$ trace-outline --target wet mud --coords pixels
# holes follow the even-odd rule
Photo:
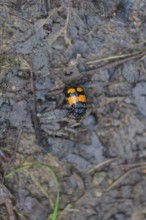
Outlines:
[[[43,164],[52,168],[56,174],[58,181],[60,197],[58,210],[56,219],[61,220],[142,220],[146,219],[146,174],[146,89],[146,2],[138,0],[94,0],[82,1],[50,0],[32,1],[2,0],[0,6],[0,131],[0,219],[45,220],[52,219],[56,195],[56,186],[51,174],[43,167],[34,167]],[[87,98],[87,113],[79,119],[75,119],[63,92],[66,87],[79,86],[84,88]],[[7,174],[15,170],[9,179]],[[18,169],[24,167],[29,169],[17,170]],[[32,163],[33,167],[29,167]]]

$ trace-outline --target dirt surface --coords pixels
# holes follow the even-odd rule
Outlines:
[[[35,164],[43,164],[53,169],[58,179],[60,198],[57,220],[142,220],[146,219],[146,94],[146,1],[134,0],[57,0],[30,0],[23,1],[11,0],[1,0],[0,7],[0,112],[0,219],[41,220],[53,219],[52,215],[56,197],[56,185],[49,170],[44,167],[35,167]],[[83,86],[87,97],[87,114],[77,121],[69,112],[67,103],[63,91],[67,86]],[[8,178],[7,174],[25,166],[21,172],[14,173]]]

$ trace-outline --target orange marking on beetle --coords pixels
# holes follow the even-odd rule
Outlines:
[[[76,88],[77,92],[83,92],[83,88],[79,87]]]
[[[86,102],[86,96],[84,95],[79,95],[79,97],[78,101],[83,102],[87,103]]]
[[[67,98],[69,103],[71,106],[79,101],[79,97],[77,96],[71,96],[73,97],[69,97]]]
[[[69,88],[67,91],[68,94],[71,94],[76,92],[74,88]]]

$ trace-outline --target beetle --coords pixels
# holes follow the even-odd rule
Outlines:
[[[87,98],[83,88],[78,86],[76,87],[69,87],[64,90],[64,93],[71,108],[71,111],[74,117],[76,118],[80,118],[84,115],[85,115],[87,108],[86,101],[87,103]]]

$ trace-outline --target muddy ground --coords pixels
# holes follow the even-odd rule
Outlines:
[[[11,0],[1,0],[0,5],[0,72],[0,165],[0,219],[43,220],[51,219],[66,220],[140,220],[146,219],[146,93],[146,1],[134,0],[76,0],[72,1],[60,0],[30,0],[23,1]],[[77,121],[68,111],[68,106],[63,91],[66,86],[82,86],[85,90],[87,97],[87,114]],[[59,206],[56,218],[52,216],[58,190],[60,194]],[[57,175],[58,183],[54,179],[49,168]]]

